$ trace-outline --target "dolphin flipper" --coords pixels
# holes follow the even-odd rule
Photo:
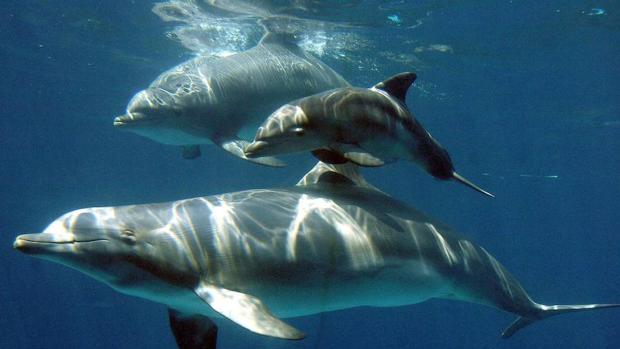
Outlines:
[[[262,165],[273,167],[283,167],[287,165],[284,162],[274,157],[268,157],[248,158],[245,154],[244,148],[248,146],[249,142],[237,138],[220,141],[213,142],[215,143],[225,150],[234,155],[245,160]]]
[[[260,300],[252,296],[242,293],[215,286],[205,282],[201,282],[194,292],[215,311],[239,325],[253,332],[268,336],[286,339],[301,339],[306,336],[300,331],[276,318]]]
[[[179,349],[216,349],[217,337],[218,328],[209,318],[201,315],[189,314],[182,313],[169,308],[169,323],[176,340]]]
[[[382,160],[369,153],[360,147],[356,145],[352,144],[338,144],[336,145],[330,145],[330,147],[336,150],[341,153],[343,157],[356,164],[360,166],[371,167],[377,167],[382,166],[386,163]]]
[[[319,160],[324,163],[331,164],[343,164],[349,162],[349,160],[339,153],[335,151],[328,149],[320,148],[322,149],[316,149],[311,152],[313,156]]]

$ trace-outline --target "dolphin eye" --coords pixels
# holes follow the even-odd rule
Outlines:
[[[304,136],[305,132],[306,131],[302,128],[295,128],[292,130],[295,135],[299,137]]]

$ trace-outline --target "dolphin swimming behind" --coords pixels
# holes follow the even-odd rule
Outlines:
[[[168,305],[171,326],[179,347],[188,349],[215,348],[217,328],[207,317],[226,318],[255,333],[284,339],[301,339],[305,334],[280,319],[361,306],[387,307],[418,303],[433,298],[455,299],[487,305],[515,314],[517,318],[501,335],[506,338],[533,322],[564,313],[620,306],[616,304],[562,305],[542,305],[533,301],[515,278],[488,252],[441,223],[396,200],[367,184],[354,165],[327,165],[319,162],[295,187],[250,190],[157,204],[86,208],[67,213],[50,224],[42,233],[19,235],[13,246],[23,253],[66,265],[89,275],[123,293]]]
[[[434,177],[443,180],[452,179],[488,196],[494,196],[456,173],[449,154],[425,129],[406,107],[405,98],[408,89],[416,79],[416,74],[408,72],[396,75],[370,88],[343,87],[299,99],[283,106],[271,114],[258,129],[253,142],[244,149],[247,157],[271,156],[302,151],[311,151],[320,160],[327,163],[340,164],[350,161],[361,166],[381,166],[387,161],[402,159],[412,161]]]
[[[277,108],[290,100],[332,89],[349,85],[340,75],[318,59],[302,50],[294,41],[292,36],[285,34],[267,33],[254,48],[225,57],[199,56],[181,64],[163,73],[146,89],[137,93],[128,104],[126,114],[114,118],[114,126],[119,129],[133,132],[161,143],[182,146],[184,158],[197,158],[200,154],[199,145],[214,143],[236,156],[261,164],[271,166],[283,166],[282,162],[273,158],[249,159],[245,157],[243,149],[263,120]]]

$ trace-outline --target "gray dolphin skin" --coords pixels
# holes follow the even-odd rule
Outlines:
[[[114,126],[119,129],[133,132],[164,144],[183,146],[183,156],[190,159],[200,156],[200,144],[214,143],[234,155],[250,161],[269,166],[284,166],[282,162],[273,158],[246,159],[243,149],[264,119],[280,106],[293,99],[340,87],[350,85],[340,75],[316,58],[299,48],[291,35],[269,33],[262,38],[258,45],[249,50],[224,57],[200,56],[183,63],[163,73],[146,89],[136,94],[128,104],[126,114],[115,118]]]
[[[488,252],[441,223],[396,200],[365,183],[354,165],[328,165],[320,162],[294,188],[258,189],[183,200],[168,203],[80,209],[63,215],[38,234],[19,235],[13,246],[23,253],[63,264],[87,274],[123,293],[165,304],[170,310],[170,322],[180,348],[215,348],[217,329],[208,317],[226,318],[257,334],[287,339],[301,339],[305,334],[279,319],[361,306],[387,307],[414,304],[433,298],[453,299],[483,304],[517,315],[517,319],[501,334],[506,338],[533,322],[563,313],[620,306],[616,304],[562,305],[542,305],[533,301],[515,278]]]
[[[399,74],[368,89],[351,87],[340,88],[305,97],[286,104],[270,115],[259,128],[253,142],[245,148],[246,157],[270,156],[303,151],[311,151],[320,160],[328,163],[341,164],[350,161],[361,166],[381,166],[385,163],[401,159],[412,161],[434,177],[443,180],[454,180],[490,197],[494,196],[456,173],[448,152],[431,136],[406,107],[405,98],[408,89],[417,77],[415,73],[408,72]]]

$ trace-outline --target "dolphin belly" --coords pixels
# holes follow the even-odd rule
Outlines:
[[[300,285],[296,283],[280,283],[268,288],[263,287],[253,290],[268,305],[276,316],[286,318],[304,316],[326,312],[347,309],[361,306],[380,307],[388,307],[408,305],[424,302],[429,299],[443,296],[452,292],[450,282],[434,271],[425,270],[418,262],[404,263],[398,267],[390,267],[380,271],[359,272],[355,276],[351,273],[336,273],[326,272],[318,278],[310,278],[307,284]]]
[[[160,143],[171,145],[185,146],[186,145],[209,144],[213,144],[210,138],[208,138],[206,134],[201,136],[194,132],[187,132],[181,128],[159,128],[155,133],[152,129],[136,130],[134,132],[140,135]]]

